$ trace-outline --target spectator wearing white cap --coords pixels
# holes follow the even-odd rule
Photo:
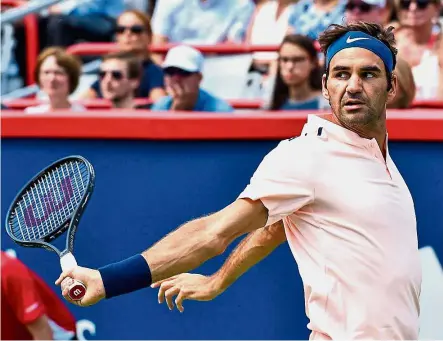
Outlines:
[[[383,21],[389,19],[385,12],[390,11],[386,5],[386,0],[348,0],[346,6],[345,14],[346,22],[348,23],[361,21],[378,23],[384,26],[389,23]]]
[[[166,90],[169,96],[163,97],[153,104],[152,110],[169,110],[192,111],[215,112],[232,112],[233,108],[224,100],[215,96],[200,88],[200,84],[202,80],[202,73],[204,58],[200,51],[185,45],[180,45],[170,49],[167,54],[164,62],[162,65],[164,72]]]

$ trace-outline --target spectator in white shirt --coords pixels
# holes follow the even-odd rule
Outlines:
[[[225,42],[240,43],[244,41],[247,28],[255,6],[252,0],[162,0],[157,2],[152,21],[153,31],[154,35],[153,40],[154,45],[169,42],[175,43],[198,44],[214,44]]]
[[[258,6],[248,29],[247,42],[253,45],[280,45],[289,28],[289,19],[291,12],[291,6],[294,7],[295,0],[269,0]],[[257,52],[253,53],[253,69],[261,73],[268,74],[270,63],[278,58],[278,51],[274,52]]]
[[[78,58],[65,52],[64,49],[57,47],[51,47],[46,49],[39,55],[35,71],[35,78],[40,88],[47,96],[48,102],[40,105],[29,107],[25,109],[25,113],[42,113],[57,110],[86,111],[82,105],[69,102],[69,95],[75,91],[78,85],[81,72],[81,63]]]

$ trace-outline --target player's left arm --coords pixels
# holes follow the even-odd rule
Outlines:
[[[261,228],[250,233],[243,239],[230,255],[223,265],[216,273],[211,276],[206,276],[195,274],[184,273],[153,284],[152,288],[159,287],[158,297],[159,303],[163,302],[165,298],[169,308],[173,309],[174,305],[172,302],[173,297],[177,296],[175,302],[179,311],[183,312],[183,302],[185,299],[201,301],[206,301],[211,300],[218,296],[222,293],[241,276],[253,266],[269,255],[273,250],[286,241],[286,237],[282,221],[281,220],[271,225]]]

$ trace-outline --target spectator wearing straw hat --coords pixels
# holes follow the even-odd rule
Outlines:
[[[204,58],[202,54],[197,50],[189,46],[184,45],[180,45],[170,49],[167,54],[164,62],[162,66],[165,74],[165,84],[168,95],[160,99],[152,105],[152,110],[169,110],[192,111],[215,112],[232,112],[233,108],[224,100],[215,96],[200,88],[200,84],[202,80],[202,73]]]

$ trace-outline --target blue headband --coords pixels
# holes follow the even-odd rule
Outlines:
[[[392,73],[394,65],[393,55],[390,49],[386,45],[376,38],[360,31],[350,31],[331,44],[327,50],[326,57],[326,67],[328,68],[331,60],[335,54],[344,49],[349,48],[357,47],[369,50],[381,58],[388,71]]]

